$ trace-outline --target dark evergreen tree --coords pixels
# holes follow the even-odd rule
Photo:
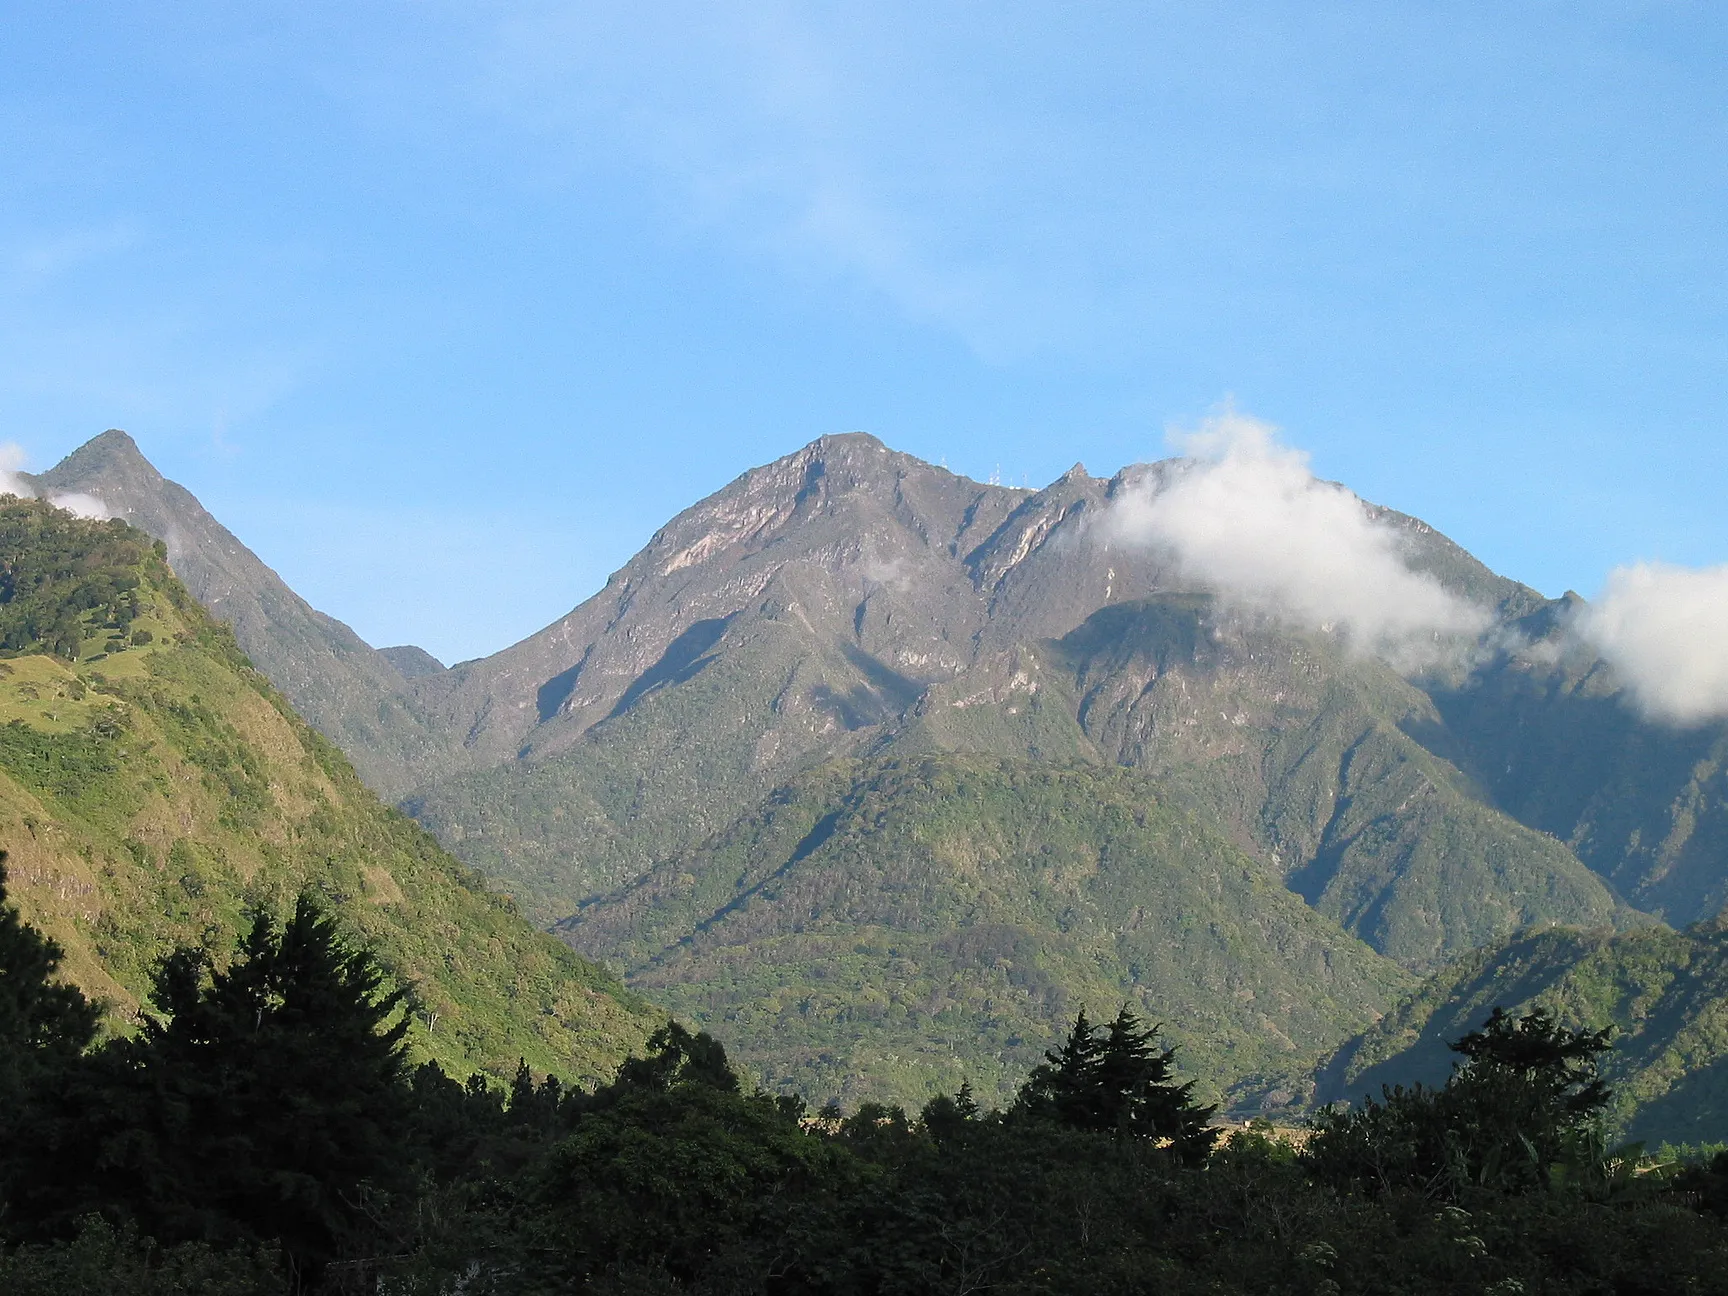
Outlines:
[[[1044,1063],[1034,1068],[1018,1093],[1014,1109],[1019,1114],[1080,1129],[1103,1128],[1097,1083],[1101,1046],[1098,1031],[1081,1009],[1066,1040],[1056,1051],[1046,1051]]]
[[[1194,1082],[1176,1083],[1172,1078],[1175,1048],[1158,1048],[1158,1026],[1145,1027],[1125,1005],[1108,1027],[1095,1027],[1081,1010],[1065,1043],[1032,1073],[1018,1095],[1014,1110],[1021,1116],[1050,1121],[1076,1129],[1132,1135],[1169,1143],[1185,1161],[1203,1161],[1218,1136],[1209,1124],[1216,1107],[1198,1104],[1193,1097]]]
[[[1217,1107],[1197,1103],[1193,1096],[1195,1081],[1177,1083],[1171,1079],[1176,1048],[1158,1048],[1159,1026],[1144,1027],[1125,1005],[1108,1027],[1098,1057],[1095,1079],[1102,1128],[1168,1142],[1186,1162],[1203,1162],[1216,1141],[1219,1132],[1209,1124]]]
[[[35,1190],[22,1205],[49,1228],[94,1210],[128,1221],[162,1242],[278,1239],[299,1273],[317,1273],[406,1180],[409,1101],[401,1047],[406,1021],[396,1018],[403,991],[386,991],[384,973],[368,951],[344,947],[332,920],[304,895],[284,927],[259,913],[230,966],[212,971],[202,951],[182,948],[162,961],[140,1035],[101,1052],[73,1079],[37,1149]]]
[[[943,1143],[959,1135],[968,1127],[979,1123],[982,1113],[974,1097],[969,1080],[965,1081],[955,1095],[937,1095],[926,1104],[919,1115],[919,1126],[939,1144]]]

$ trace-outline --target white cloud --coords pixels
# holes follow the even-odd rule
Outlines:
[[[1639,707],[1653,718],[1686,725],[1728,716],[1728,564],[1704,569],[1690,569],[1662,563],[1640,563],[1613,570],[1599,600],[1579,611],[1572,628],[1614,667]]]
[[[28,499],[37,497],[34,487],[20,476],[26,459],[25,451],[14,443],[0,444],[0,495],[11,495]],[[48,502],[81,518],[100,520],[107,519],[113,515],[103,500],[93,495],[82,493],[61,493],[48,496]]]
[[[79,517],[94,520],[107,520],[113,515],[105,502],[95,495],[80,492],[57,493],[48,497],[50,503]]]
[[[1177,441],[1193,461],[1171,476],[1149,479],[1123,496],[1111,510],[1113,536],[1169,551],[1184,578],[1212,591],[1237,607],[1278,617],[1307,628],[1341,633],[1356,650],[1374,652],[1407,669],[1435,660],[1462,637],[1473,637],[1488,628],[1489,612],[1448,592],[1433,577],[1412,570],[1403,558],[1401,536],[1345,487],[1315,479],[1305,453],[1280,443],[1273,426],[1227,409]]]

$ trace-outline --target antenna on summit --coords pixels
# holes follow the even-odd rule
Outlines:
[[[1001,467],[998,462],[989,480],[989,484],[993,486],[1001,486]]]

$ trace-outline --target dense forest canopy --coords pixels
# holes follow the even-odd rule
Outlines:
[[[143,1293],[700,1293],[1177,1292],[1728,1292],[1728,1160],[1656,1163],[1601,1140],[1603,1036],[1500,1013],[1454,1043],[1460,1064],[1443,1087],[1395,1091],[1355,1109],[1326,1112],[1296,1138],[1266,1125],[1224,1133],[1171,1072],[1172,1052],[1126,1007],[1102,1028],[1081,1015],[1003,1110],[982,1111],[966,1087],[913,1113],[872,1103],[848,1113],[750,1089],[711,1036],[667,1022],[609,1083],[583,1090],[521,1067],[509,1087],[406,1063],[402,1038],[405,991],[308,896],[282,918],[263,911],[231,950],[180,949],[161,961],[139,1034],[94,1044],[94,1014],[79,993],[55,982],[59,949],[19,918],[0,893],[0,1097],[0,1289],[25,1296],[104,1290]]]

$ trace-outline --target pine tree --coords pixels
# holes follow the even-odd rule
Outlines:
[[[1025,1115],[1080,1129],[1101,1129],[1097,1076],[1102,1045],[1096,1028],[1081,1009],[1067,1038],[1057,1051],[1045,1053],[1046,1062],[1034,1068],[1017,1096],[1015,1110]]]
[[[1176,1049],[1158,1049],[1159,1026],[1142,1029],[1140,1021],[1124,1006],[1109,1027],[1099,1054],[1096,1081],[1104,1127],[1169,1142],[1186,1161],[1203,1161],[1217,1139],[1217,1131],[1208,1125],[1216,1107],[1197,1104],[1193,1098],[1194,1082],[1174,1083],[1171,1078]]]
[[[1139,1020],[1125,1005],[1107,1028],[1095,1027],[1081,1010],[1062,1048],[1046,1055],[1047,1063],[1034,1069],[1018,1095],[1015,1110],[1022,1115],[1079,1129],[1145,1137],[1169,1144],[1187,1161],[1205,1160],[1217,1136],[1208,1123],[1216,1107],[1197,1104],[1192,1097],[1193,1082],[1176,1083],[1171,1080],[1175,1050],[1157,1048],[1158,1027],[1143,1028]]]
[[[385,990],[383,971],[368,951],[344,947],[332,920],[304,895],[284,927],[260,912],[228,968],[212,969],[203,951],[181,948],[162,961],[140,1035],[104,1049],[76,1074],[54,1120],[44,1125],[30,1208],[44,1227],[55,1227],[95,1210],[134,1221],[158,1241],[279,1240],[301,1274],[316,1274],[382,1199],[402,1185],[409,1102],[402,1050],[406,1019],[396,1019],[405,992]]]
[[[398,1162],[398,1132],[406,1117],[403,1040],[408,1020],[394,1017],[406,991],[384,992],[384,973],[368,950],[344,948],[333,922],[304,894],[280,931],[268,915],[258,913],[233,965],[202,980],[199,956],[184,950],[164,964],[154,1001],[164,1015],[147,1020],[140,1039],[141,1074],[162,1118],[162,1154],[175,1171],[187,1213],[176,1232],[219,1237],[233,1229],[259,1238],[277,1237],[305,1265],[328,1260],[367,1187],[388,1187]]]

